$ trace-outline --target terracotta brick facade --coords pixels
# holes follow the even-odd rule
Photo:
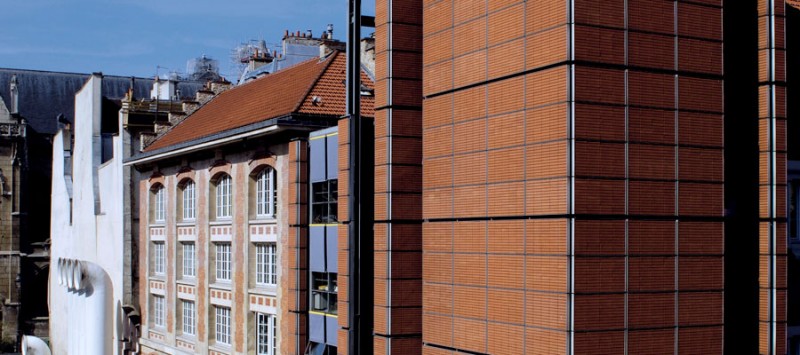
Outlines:
[[[422,347],[422,158],[422,65],[423,59],[422,26],[423,8],[420,0],[376,0],[376,48],[374,144],[374,271],[373,354],[420,354]]]
[[[628,0],[594,1],[425,1],[423,12],[423,247],[423,353],[462,351],[485,354],[550,353],[622,353],[657,348],[667,353],[721,353],[723,338],[723,170],[722,1],[689,2]]]

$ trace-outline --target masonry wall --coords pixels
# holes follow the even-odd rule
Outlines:
[[[435,354],[463,351],[498,354],[537,353],[596,353],[649,352],[720,353],[722,349],[723,230],[722,127],[722,10],[720,1],[535,1],[424,1],[423,219],[424,280],[423,329],[424,353]]]
[[[376,0],[375,59],[374,182],[374,326],[373,349],[375,354],[420,354],[422,342],[422,151],[422,78],[423,49],[422,44],[423,0]]]
[[[308,341],[308,256],[309,211],[308,198],[309,187],[308,180],[308,142],[304,140],[294,140],[289,143],[288,156],[288,216],[289,227],[287,244],[288,248],[287,258],[283,258],[282,268],[288,271],[282,282],[286,287],[286,295],[281,301],[283,321],[281,323],[281,333],[284,337],[281,343],[281,353],[290,354],[304,354]]]
[[[246,354],[256,350],[256,312],[277,316],[278,332],[277,348],[282,353],[296,353],[295,330],[290,327],[298,321],[294,316],[296,288],[292,278],[296,275],[293,235],[289,221],[297,216],[289,212],[296,202],[290,196],[290,185],[298,181],[291,177],[289,145],[261,141],[251,149],[234,148],[187,157],[181,161],[164,162],[150,170],[139,183],[140,196],[139,303],[142,316],[142,335],[140,342],[145,354],[190,352],[206,354]],[[254,194],[253,176],[266,167],[274,167],[277,184],[278,204],[275,218],[256,218],[252,201]],[[255,285],[255,243],[273,243],[277,245],[277,288]],[[232,218],[215,220],[213,179],[224,173],[230,175],[232,182]],[[215,243],[231,243],[231,282],[215,282]],[[229,346],[215,341],[215,306],[231,308],[231,341]],[[196,219],[182,221],[180,184],[193,180],[196,190]],[[196,277],[182,277],[181,242],[194,242],[196,250]],[[196,334],[182,333],[181,300],[195,302]],[[153,221],[153,189],[156,185],[166,188],[166,218],[164,222]],[[166,250],[166,272],[162,275],[153,274],[153,242],[164,242]],[[163,296],[166,300],[165,325],[157,326],[153,319],[153,296]]]

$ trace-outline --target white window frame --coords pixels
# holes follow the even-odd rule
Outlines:
[[[153,305],[153,320],[154,326],[159,327],[165,327],[165,313],[166,301],[164,296],[156,295],[152,295]]]
[[[217,181],[215,194],[216,198],[216,218],[227,219],[232,217],[232,207],[231,196],[232,180],[230,176],[224,173]]]
[[[188,181],[184,184],[183,191],[183,196],[182,200],[183,204],[183,210],[182,214],[183,220],[189,221],[191,220],[195,220],[196,216],[196,184],[192,181]]]
[[[166,191],[163,185],[159,187],[155,190],[154,203],[154,222],[164,222],[166,219],[166,206],[165,208],[166,200]]]
[[[231,281],[231,242],[221,242],[219,243],[215,243],[215,269],[216,281],[229,282]]]
[[[220,344],[231,345],[231,309],[227,307],[215,306],[215,339],[216,343]]]
[[[196,310],[194,301],[181,300],[182,316],[182,332],[184,335],[188,335],[192,336],[196,335]]]
[[[182,242],[181,244],[183,249],[182,252],[183,256],[182,265],[182,276],[185,278],[196,278],[196,244],[193,242]]]
[[[275,286],[277,283],[277,248],[276,243],[273,242],[269,243],[255,243],[256,255],[256,284],[260,286]]]
[[[275,189],[275,170],[271,167],[266,167],[257,175],[256,182],[256,217],[268,218],[275,217],[276,209],[276,197],[277,197]]]
[[[166,271],[166,244],[162,241],[153,242],[153,257],[154,273],[158,275],[164,275]]]
[[[278,355],[277,348],[277,316],[275,315],[263,313],[256,313],[256,355]]]

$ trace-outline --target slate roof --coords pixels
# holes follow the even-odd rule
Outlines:
[[[276,118],[282,118],[295,114],[315,116],[339,117],[345,115],[346,99],[346,56],[338,51],[323,59],[314,58],[294,66],[232,88],[218,95],[160,137],[145,149],[144,153],[156,151],[168,151],[173,147],[231,130]],[[362,97],[362,115],[374,117],[374,97]],[[362,72],[362,81],[371,89],[374,85],[367,75]],[[312,101],[315,96],[322,100],[316,103]]]
[[[57,130],[56,116],[62,114],[73,123],[75,95],[84,85],[91,75],[88,74],[0,68],[0,96],[10,107],[10,82],[13,75],[17,76],[19,95],[19,114],[26,119],[30,127],[38,133],[55,134]],[[105,75],[103,79],[103,96],[112,99],[122,99],[131,86],[131,77]],[[134,97],[139,98],[148,98],[153,84],[153,79],[133,77]],[[184,97],[194,98],[195,93],[203,87],[204,83],[198,82],[178,82],[178,88]]]

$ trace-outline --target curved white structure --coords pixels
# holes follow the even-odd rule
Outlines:
[[[107,273],[99,266],[91,262],[71,259],[59,259],[57,263],[59,279],[57,283],[66,289],[69,307],[68,314],[69,324],[67,341],[68,354],[101,355],[113,354],[113,306],[111,281]]]
[[[22,355],[51,355],[50,349],[45,342],[41,339],[37,337],[28,335],[23,335],[22,340],[21,349],[22,347]]]

